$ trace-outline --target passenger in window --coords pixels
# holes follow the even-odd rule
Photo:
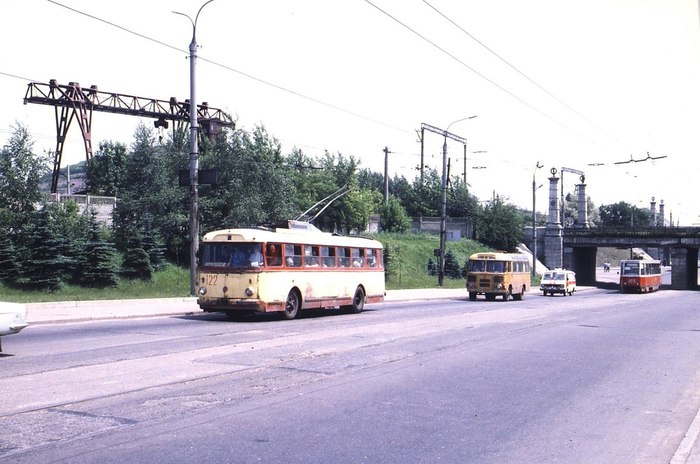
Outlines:
[[[243,267],[245,264],[246,258],[245,254],[242,249],[238,248],[232,253],[229,263],[229,266],[234,267]]]
[[[267,247],[267,264],[270,266],[281,266],[281,249],[278,249],[276,245],[270,243]]]
[[[250,249],[249,254],[249,260],[250,266],[257,267],[261,266],[263,262],[263,257],[261,252],[260,251],[259,247],[254,247]]]

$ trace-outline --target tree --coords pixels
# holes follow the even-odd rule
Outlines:
[[[87,235],[81,269],[82,269],[80,281],[82,285],[90,287],[105,287],[116,286],[117,282],[116,263],[115,265],[116,251],[113,244],[108,241],[105,236],[105,232],[96,218],[97,214],[93,209],[89,214]]]
[[[178,131],[164,144],[159,144],[150,128],[140,124],[136,130],[133,143],[123,162],[122,174],[114,176],[118,181],[119,200],[113,214],[113,224],[117,246],[121,250],[125,249],[129,238],[128,234],[132,229],[152,230],[154,235],[162,238],[167,254],[174,262],[186,261],[189,206],[188,197],[188,189],[178,186],[178,169],[187,167],[187,147]]]
[[[650,213],[648,209],[640,209],[626,202],[620,202],[610,205],[602,205],[598,208],[601,226],[608,227],[644,227],[649,225],[650,217]]]
[[[126,174],[125,166],[127,158],[126,146],[124,144],[111,142],[103,142],[99,144],[99,148],[88,165],[86,172],[86,185],[88,192],[95,195],[116,196],[127,182],[124,178]]]
[[[477,229],[478,239],[482,242],[496,249],[510,252],[515,251],[516,246],[522,242],[523,234],[523,224],[521,216],[513,205],[505,204],[497,195],[484,209],[480,215],[478,222]]]
[[[30,215],[35,209],[34,205],[40,202],[43,195],[40,189],[42,179],[48,172],[48,157],[33,154],[33,142],[27,128],[17,123],[13,128],[7,145],[0,153],[0,225],[10,232],[13,240],[22,241],[21,233],[30,225]],[[13,244],[18,245],[18,241]]]
[[[0,281],[8,283],[14,282],[17,279],[19,271],[19,267],[17,264],[17,254],[13,242],[10,237],[5,228],[0,227]]]
[[[55,223],[51,209],[47,203],[43,203],[39,209],[31,215],[31,226],[24,252],[24,258],[21,269],[21,283],[29,288],[56,291],[61,287],[61,276],[64,269],[64,258],[60,253],[63,247],[56,233]]]
[[[462,278],[462,270],[458,260],[454,255],[450,249],[445,254],[445,275],[451,278],[458,279]]]
[[[411,228],[411,220],[404,208],[396,198],[390,197],[387,204],[383,204],[379,207],[380,221],[380,230],[384,232],[393,232],[402,233]]]
[[[150,280],[153,272],[149,256],[143,246],[143,239],[141,233],[137,230],[131,230],[124,255],[121,271],[121,275],[130,279],[137,279]]]
[[[263,127],[255,127],[252,133],[237,129],[227,141],[223,141],[207,149],[201,160],[202,166],[215,167],[219,174],[218,185],[202,190],[200,207],[203,231],[232,227],[253,226],[268,223],[275,223],[292,218],[297,210],[295,188],[297,178],[294,174],[294,169],[281,154],[280,142],[270,136]],[[293,159],[291,164],[304,163],[304,159]]]

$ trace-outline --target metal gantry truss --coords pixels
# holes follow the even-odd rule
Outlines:
[[[87,162],[90,163],[93,154],[92,139],[92,112],[97,111],[151,118],[155,119],[154,126],[168,128],[168,121],[173,121],[173,129],[177,131],[184,129],[189,123],[190,115],[189,98],[182,103],[172,96],[169,100],[160,100],[98,90],[97,86],[91,85],[88,89],[84,89],[76,82],[71,82],[67,85],[57,84],[56,80],[50,80],[49,84],[35,82],[29,83],[23,102],[54,106],[56,119],[57,140],[52,177],[51,192],[56,193],[58,184],[63,150],[67,132],[73,119],[77,119],[83,138]],[[231,117],[220,109],[210,107],[204,102],[197,106],[198,121],[201,134],[211,138],[219,134],[223,127],[234,127],[235,125]]]

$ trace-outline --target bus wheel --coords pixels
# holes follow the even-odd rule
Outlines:
[[[523,288],[520,293],[516,294],[513,295],[513,299],[517,301],[521,301],[523,299],[524,293],[525,292],[524,288]]]
[[[346,307],[350,312],[355,313],[359,313],[363,311],[365,300],[365,295],[364,290],[360,287],[358,287],[355,292],[352,302],[352,305]]]
[[[469,292],[469,300],[472,301],[476,301],[477,297],[477,293],[475,292]]]
[[[280,314],[282,318],[288,320],[292,320],[296,318],[298,314],[300,306],[300,298],[298,294],[295,290],[291,290],[287,298],[286,303],[285,310],[282,312]]]

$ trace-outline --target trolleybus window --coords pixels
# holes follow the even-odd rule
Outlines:
[[[285,245],[285,263],[287,267],[301,267],[302,259],[302,245],[291,245],[287,244],[289,245]]]
[[[305,245],[305,261],[304,263],[305,267],[319,267],[319,247],[315,246]]]
[[[341,267],[350,267],[351,265],[351,249],[349,248],[338,248],[338,265]]]
[[[324,246],[320,248],[323,262],[323,267],[332,268],[336,266],[335,256],[336,249],[333,247]]]

